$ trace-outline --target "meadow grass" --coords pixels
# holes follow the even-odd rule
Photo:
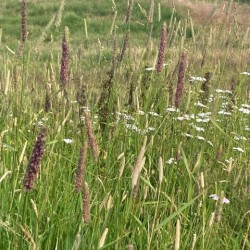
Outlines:
[[[223,4],[206,3],[207,12],[200,16],[193,11],[200,3],[196,1],[184,2],[148,1],[65,1],[52,1],[29,0],[27,4],[27,27],[28,35],[21,52],[21,1],[1,1],[0,84],[1,103],[0,108],[0,249],[212,249],[249,249],[250,206],[250,142],[250,44],[247,24],[241,22],[245,17],[239,6],[233,1]],[[62,63],[62,49],[66,45],[69,49],[65,59],[68,68],[64,79],[60,75]],[[167,32],[166,41],[160,36],[163,25]],[[69,30],[69,36],[62,42],[64,30]],[[45,142],[45,152],[41,144],[39,132]],[[128,13],[128,3],[133,4],[132,12]],[[23,186],[31,174],[29,186]],[[163,62],[157,71],[154,67]],[[165,49],[159,53],[164,43]],[[246,3],[245,9],[250,8]]]

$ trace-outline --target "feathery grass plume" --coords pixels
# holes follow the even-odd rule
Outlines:
[[[176,223],[176,228],[175,243],[175,250],[179,250],[180,248],[180,228],[181,230],[180,220],[178,219]]]
[[[161,32],[160,43],[158,51],[158,57],[156,66],[156,70],[158,73],[161,72],[164,66],[163,63],[164,65],[165,53],[166,44],[167,32],[167,27],[166,22],[164,22],[162,28]]]
[[[95,159],[96,160],[97,160],[99,155],[99,151],[97,141],[93,130],[92,123],[90,115],[88,111],[84,111],[85,119],[85,124],[87,132],[89,146],[90,146],[92,152]]]
[[[159,157],[158,167],[159,169],[159,180],[160,186],[163,180],[163,162],[162,157]]]
[[[120,63],[124,58],[125,53],[128,47],[129,40],[130,34],[130,30],[128,30],[125,35],[125,36],[122,48],[120,55],[120,61],[119,59]]]
[[[87,157],[87,144],[86,141],[84,145],[80,150],[80,154],[79,156],[77,170],[75,178],[75,191],[78,192],[82,189],[84,181],[85,181],[85,173]]]
[[[216,154],[215,160],[216,159],[218,161],[220,161],[222,157],[223,153],[223,147],[221,144]]]
[[[84,182],[83,189],[83,194],[82,192],[83,200],[83,219],[85,223],[89,223],[90,221],[90,199],[89,188],[87,182]]]
[[[133,3],[133,0],[128,0],[128,5],[126,17],[125,22],[127,25],[130,21],[132,12]]]
[[[23,183],[24,187],[27,191],[29,191],[33,189],[35,180],[40,167],[41,160],[44,153],[45,147],[46,128],[43,128],[40,133],[39,133],[34,146],[33,151],[29,160]]]
[[[139,176],[143,166],[143,158],[145,163],[144,155],[146,150],[147,136],[146,137],[145,135],[143,144],[139,153],[135,164],[133,169],[132,176],[132,190],[134,190],[137,185]]]
[[[217,223],[221,222],[220,221],[222,216],[223,204],[225,196],[224,195],[224,191],[221,191],[218,202],[217,201],[216,208],[214,214],[214,221]]]
[[[59,26],[60,26],[63,12],[65,4],[65,0],[62,0],[59,7],[57,14],[56,12],[55,20],[54,24],[57,29]]]
[[[202,84],[201,89],[201,93],[200,97],[203,104],[206,104],[208,102],[209,94],[209,87],[210,81],[212,77],[212,73],[211,72],[207,72],[204,77],[206,79]]]
[[[176,108],[180,108],[182,96],[183,95],[184,85],[185,74],[187,67],[187,54],[184,52],[182,52],[180,60],[180,63],[178,76],[178,80],[176,92],[175,99],[175,106]]]
[[[61,86],[64,90],[64,91],[66,90],[66,86],[68,81],[68,72],[69,68],[68,64],[69,56],[69,30],[67,26],[65,26],[64,31],[63,37],[62,40],[62,46],[61,63],[60,76]]]
[[[102,235],[101,236],[100,241],[99,239],[98,249],[102,248],[104,246],[105,242],[109,229],[107,228],[106,227]]]

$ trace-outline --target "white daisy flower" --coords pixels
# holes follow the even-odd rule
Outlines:
[[[206,79],[202,77],[191,77],[189,81],[192,82],[193,82],[197,81],[202,82],[206,81]]]
[[[198,101],[199,102],[195,103],[195,106],[200,107],[207,108],[207,106]]]
[[[179,110],[173,107],[170,107],[165,110],[168,112],[179,112]]]
[[[144,69],[147,71],[154,71],[156,69],[152,67],[148,67]]]
[[[155,117],[162,117],[160,115],[155,112],[151,112],[153,111],[147,113]]]
[[[232,94],[232,91],[228,90],[216,89],[216,93],[225,93]]]
[[[241,74],[243,75],[250,76],[250,72],[242,72]]]
[[[210,195],[209,196],[209,197],[216,201],[219,200],[219,196],[216,194],[212,194]],[[229,204],[230,202],[230,200],[224,197],[223,199],[223,203]]]
[[[239,111],[245,114],[250,114],[250,110],[245,108],[239,108]]]
[[[67,144],[72,144],[73,140],[72,139],[68,139],[66,138],[62,140]]]
[[[236,151],[244,153],[245,152],[242,148],[238,147],[233,147],[233,150]]]
[[[221,110],[217,113],[223,115],[228,115],[228,116],[233,114],[230,112],[228,112],[224,110]]]
[[[174,158],[171,158],[165,162],[168,164],[177,164],[177,163]]]
[[[247,140],[247,138],[243,136],[236,136],[235,134],[234,139],[237,140],[245,140],[243,141]]]

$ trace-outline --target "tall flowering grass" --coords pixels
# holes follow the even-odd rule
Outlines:
[[[25,189],[28,191],[32,190],[34,187],[35,181],[37,177],[38,172],[40,167],[41,161],[44,153],[45,147],[45,143],[46,129],[44,128],[38,135],[37,139],[35,144],[31,155],[29,160],[26,172],[24,178],[23,184]]]

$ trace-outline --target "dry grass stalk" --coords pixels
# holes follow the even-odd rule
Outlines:
[[[215,160],[216,159],[218,161],[220,161],[222,157],[223,153],[223,147],[221,144],[216,154]]]
[[[33,237],[28,229],[24,228],[20,223],[19,225],[20,227],[25,236],[25,238],[26,236],[31,245],[31,249],[33,250],[37,250],[38,249],[35,242]]]
[[[96,161],[98,158],[99,154],[99,150],[97,142],[93,129],[91,120],[90,115],[88,111],[84,111],[85,119],[85,124],[87,132],[89,146],[90,146],[92,152],[95,159]]]
[[[22,0],[22,7],[21,22],[21,39],[22,43],[26,43],[25,42],[27,38],[27,0]]]
[[[124,169],[126,161],[125,158],[124,154],[121,158],[121,160],[119,172],[119,178],[121,178],[123,174]]]
[[[132,176],[132,189],[134,189],[136,187],[138,180],[142,167],[143,160],[146,149],[147,137],[148,136],[145,136],[143,144],[141,149],[139,153],[135,164],[133,169]]]
[[[79,77],[79,85],[80,85],[77,91],[77,95],[76,97],[79,107],[79,113],[80,117],[84,115],[84,107],[88,106],[87,105],[87,104],[86,87],[84,83],[82,81],[82,77],[83,76]]]
[[[222,215],[223,206],[223,202],[225,197],[224,195],[224,191],[221,191],[218,202],[217,203],[216,208],[214,214],[214,221],[217,223],[219,223],[221,219]]]
[[[130,30],[128,30],[125,35],[125,36],[122,48],[120,55],[120,63],[124,58],[125,52],[127,51],[129,40],[130,34]]]
[[[133,199],[134,198],[136,198],[139,190],[139,186],[140,178],[139,179],[142,170],[145,164],[146,157],[143,157],[143,158],[140,165],[138,165],[138,167],[134,173],[134,175],[132,177],[132,185],[134,185],[133,189],[132,190]]]
[[[85,181],[85,173],[87,157],[87,144],[86,141],[84,145],[80,150],[80,155],[79,155],[77,171],[75,178],[75,191],[78,192],[82,189],[84,181]]]
[[[21,40],[19,46],[18,55],[21,56],[23,52],[24,47],[27,37],[27,0],[22,0],[22,4],[21,17]]]
[[[150,0],[150,7],[148,17],[148,21],[149,23],[153,23],[154,13],[154,0]]]
[[[130,22],[132,11],[133,4],[133,0],[128,0],[128,5],[126,17],[125,22],[126,24]]]
[[[178,219],[176,224],[176,228],[175,243],[175,250],[179,250],[180,248],[180,228],[181,230],[180,220]]]
[[[104,81],[100,98],[98,102],[99,113],[100,123],[102,131],[102,132],[105,131],[106,125],[108,120],[109,112],[109,104],[111,95],[111,91],[113,86],[113,80],[115,73],[115,72],[117,65],[118,60],[117,55],[117,45],[116,40],[114,37],[114,41],[113,54],[112,63],[110,71],[108,73],[108,79],[105,81]]]
[[[200,186],[202,190],[206,187],[205,186],[204,175],[202,171],[200,174]]]
[[[233,159],[234,158],[230,157],[229,162],[227,168],[228,173],[232,173],[231,172],[233,168]]]
[[[195,234],[194,233],[193,238],[191,250],[194,250],[195,249],[195,245],[197,240],[197,235]]]
[[[29,161],[25,175],[23,184],[25,189],[28,191],[32,190],[34,186],[35,179],[37,178],[37,174],[39,170],[42,157],[44,153],[45,147],[45,142],[46,130],[44,127],[41,132],[39,134],[37,138],[36,142],[34,146],[33,151],[29,160]]]
[[[177,90],[176,88],[175,104],[176,108],[180,108],[181,102],[182,97],[184,89],[184,84],[185,74],[187,67],[187,55],[184,51],[181,55],[180,62],[178,77]]]
[[[210,217],[208,224],[208,227],[211,228],[214,222],[215,214],[214,212],[213,212]]]
[[[83,219],[85,223],[89,223],[90,221],[90,197],[88,184],[85,182],[84,181],[83,192]]]
[[[182,157],[181,154],[182,142],[180,142],[177,149],[176,157],[176,161],[180,161]]]
[[[0,28],[0,48],[2,44],[2,28]]]
[[[160,186],[163,180],[163,162],[162,157],[159,157],[158,167],[159,169],[159,180]]]
[[[127,245],[126,250],[134,250],[134,248],[132,244],[128,244],[130,245]]]
[[[158,3],[158,22],[162,21],[161,20],[161,3]]]
[[[101,236],[100,241],[99,239],[98,249],[102,248],[104,246],[105,242],[109,229],[107,228],[106,227],[102,235]]]
[[[167,34],[167,27],[166,22],[164,22],[162,27],[161,34],[160,43],[158,51],[158,57],[156,66],[156,70],[158,73],[161,72],[164,67],[165,53],[166,44]]]
[[[54,24],[57,29],[59,26],[60,26],[63,12],[65,4],[65,0],[62,0],[60,4],[60,6],[58,12],[56,13],[55,20]]]
[[[48,84],[46,84],[46,90],[45,101],[44,106],[44,110],[47,114],[51,109],[52,105],[50,92]]]
[[[209,96],[209,87],[210,81],[212,77],[212,73],[211,72],[207,72],[204,77],[206,80],[202,83],[201,90],[201,95],[200,97],[202,101],[202,103],[206,104],[208,100]]]

